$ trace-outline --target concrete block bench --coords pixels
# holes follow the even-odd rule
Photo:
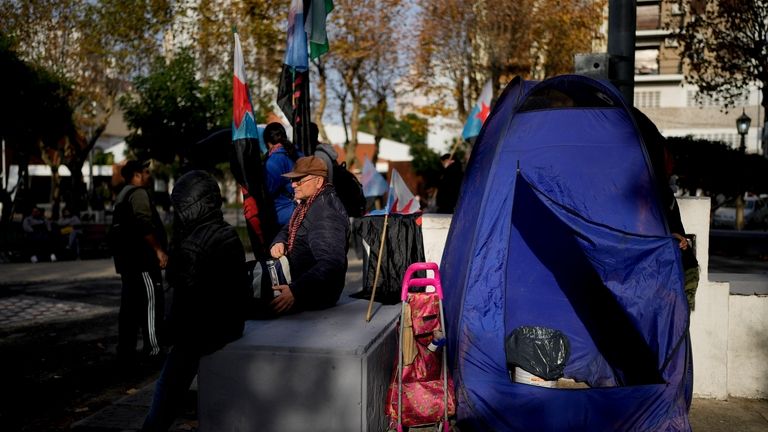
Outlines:
[[[345,300],[343,304],[327,310],[302,313],[267,321],[247,321],[244,337],[228,345],[223,349],[201,360],[198,378],[198,417],[201,432],[268,431],[290,432],[295,431],[357,431],[376,432],[386,430],[386,420],[384,411],[385,397],[397,348],[396,326],[400,305],[384,306],[375,303],[375,313],[370,322],[365,322],[368,300]]]

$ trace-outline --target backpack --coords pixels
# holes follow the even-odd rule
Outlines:
[[[354,174],[347,169],[345,161],[340,164],[333,160],[333,185],[338,196],[346,209],[348,216],[353,217],[361,217],[365,213],[366,203],[366,199],[363,192],[363,188],[360,182]]]
[[[112,223],[107,234],[107,241],[110,251],[114,255],[120,253],[120,247],[124,245],[124,241],[130,236],[130,219],[132,215],[132,211],[129,200],[130,196],[139,188],[133,188],[127,192],[121,201],[115,204],[112,217]]]

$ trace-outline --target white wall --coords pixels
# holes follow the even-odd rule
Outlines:
[[[423,215],[422,220],[422,234],[424,247],[425,259],[428,262],[434,262],[440,265],[444,248],[451,222],[452,215],[448,214],[432,214],[428,213]]]
[[[729,318],[729,283],[709,282],[708,267],[710,197],[686,197],[678,199],[683,223],[687,233],[696,235],[696,254],[700,269],[700,280],[696,295],[695,309],[691,314],[690,330],[694,364],[694,395],[698,397],[727,399],[727,353]]]
[[[708,272],[709,221],[710,203],[708,198],[678,198],[684,224],[687,231],[697,234],[697,255],[701,269],[701,278],[696,297],[696,308],[691,317],[691,331],[694,361],[694,396],[724,399],[730,396],[753,398],[764,398],[768,397],[768,315],[768,297],[761,295],[730,295],[730,283],[710,282]]]
[[[729,299],[730,317],[730,325],[728,329],[727,372],[728,370],[727,391],[729,396],[752,398],[768,398],[768,297],[756,295],[731,295]]]

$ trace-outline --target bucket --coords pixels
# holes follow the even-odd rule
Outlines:
[[[538,386],[550,388],[555,388],[557,381],[547,381],[542,378],[532,374],[519,367],[515,367],[514,372],[514,382],[519,383]]]

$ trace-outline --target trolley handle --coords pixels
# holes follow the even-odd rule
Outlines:
[[[443,295],[438,267],[437,263],[431,262],[421,262],[411,264],[407,269],[403,280],[401,294],[401,301],[406,301],[409,289],[410,287],[429,286],[434,286],[439,297],[442,301]],[[430,278],[412,278],[414,272],[423,270],[432,270],[434,277]]]

